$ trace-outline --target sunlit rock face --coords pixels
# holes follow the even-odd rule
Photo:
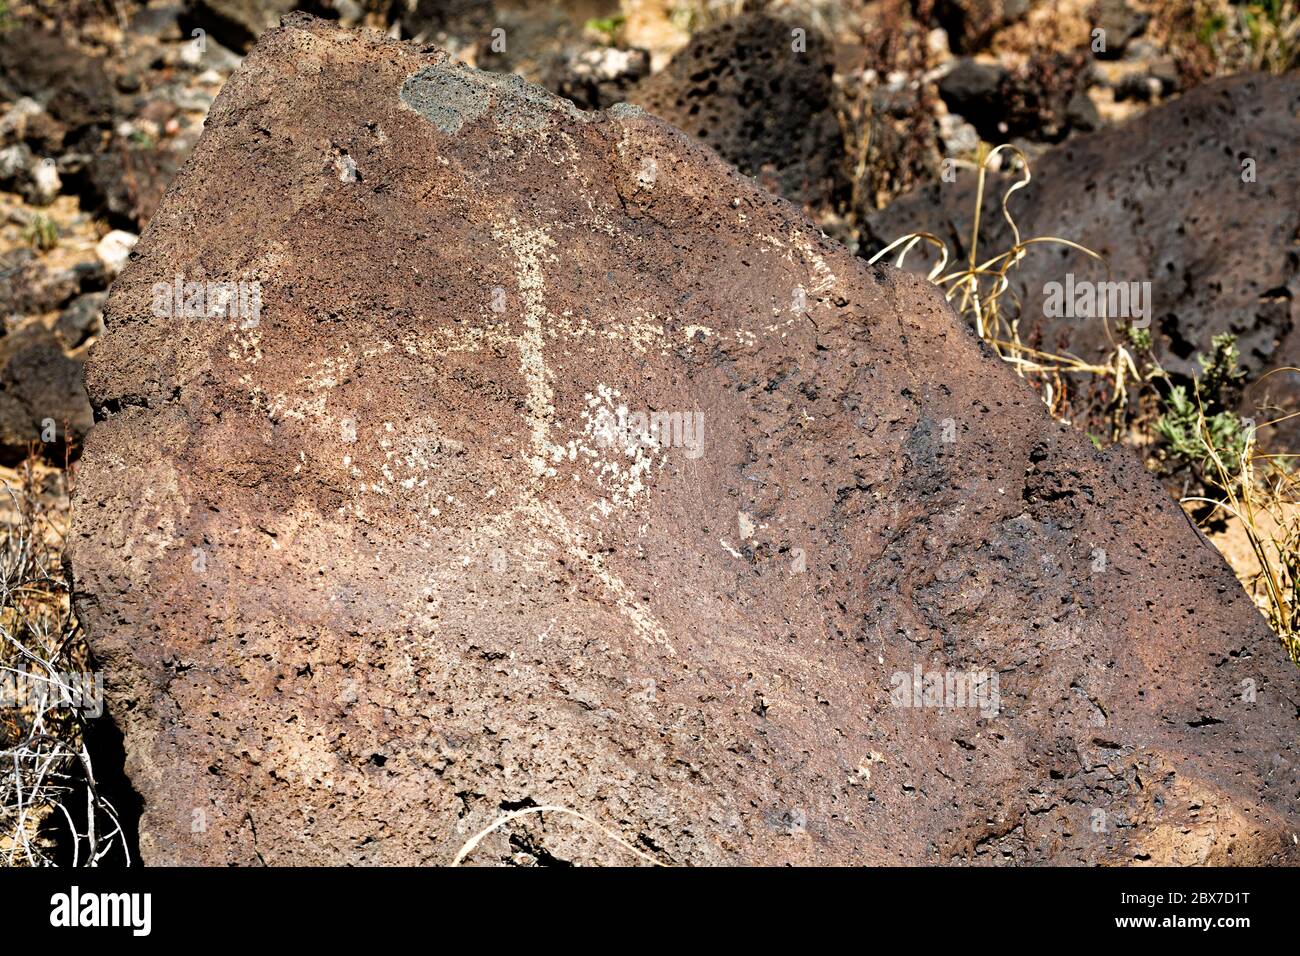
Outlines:
[[[980,347],[932,288],[898,271],[870,268],[686,136],[632,108],[586,115],[532,87],[454,66],[442,53],[297,18],[266,34],[216,101],[204,135],[112,291],[87,383],[98,417],[78,473],[72,553],[78,609],[106,675],[110,715],[124,731],[128,774],[144,802],[140,846],[148,863],[447,863],[506,812],[560,806],[510,821],[467,850],[467,863],[1075,863],[1280,861],[1293,851],[1295,673],[1220,559],[1128,453],[1103,454],[1048,419],[1038,399]]]

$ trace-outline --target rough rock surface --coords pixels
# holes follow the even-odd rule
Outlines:
[[[1191,374],[1197,349],[1208,351],[1213,333],[1230,329],[1238,335],[1243,360],[1253,371],[1300,362],[1300,343],[1291,334],[1300,287],[1300,77],[1251,74],[1208,83],[1123,125],[1071,140],[1037,160],[1030,185],[1012,195],[1007,205],[1024,237],[1059,236],[1102,253],[1110,264],[1110,281],[1151,282],[1151,331],[1161,363],[1173,373]],[[1072,273],[1076,280],[1107,281],[1106,267],[1079,253],[1054,244],[1033,247],[1010,277],[1022,305],[1021,338],[1094,360],[1112,348],[1106,325],[1098,319],[1044,316],[1045,286]],[[961,170],[956,182],[924,186],[874,216],[868,227],[877,248],[910,231],[925,230],[943,237],[960,260],[966,259],[975,204],[975,173]],[[997,208],[1004,187],[992,184],[982,220],[981,247],[991,256],[1011,246],[1010,230]],[[1255,182],[1242,181],[1246,159],[1254,159]],[[923,256],[910,261],[923,271]]]
[[[830,44],[819,32],[760,13],[739,16],[695,35],[689,45],[665,69],[642,82],[628,95],[628,100],[705,142],[742,171],[759,179],[765,187],[800,205],[827,206],[844,184],[840,164],[844,151],[840,126],[831,105],[832,71]],[[794,50],[794,29],[802,29],[804,49]]]
[[[195,11],[199,27],[209,29],[224,43],[235,49],[246,49],[265,31],[276,26],[282,17],[297,6],[297,0],[197,0]]]
[[[104,124],[111,119],[112,106],[110,89],[101,58],[87,56],[63,39],[53,34],[27,26],[13,26],[6,31],[4,43],[0,43],[0,96],[11,102],[23,96],[33,96],[70,134],[89,126]]]
[[[980,51],[998,30],[1022,17],[1028,12],[1030,5],[1029,0],[936,0],[932,7],[935,20],[947,31],[954,53],[967,54]]]
[[[69,434],[77,444],[92,426],[92,412],[82,382],[83,360],[67,356],[54,333],[38,320],[25,323],[0,339],[0,462],[10,464],[23,459],[33,445],[40,446],[55,460],[59,459]]]
[[[1294,860],[1296,674],[1223,563],[1130,454],[1100,452],[1048,419],[1036,397],[986,354],[930,287],[896,270],[869,268],[691,139],[632,108],[583,115],[538,88],[454,66],[440,53],[294,18],[265,36],[218,98],[203,137],[112,291],[87,381],[101,420],[88,440],[76,491],[72,554],[78,610],[108,675],[109,709],[125,731],[128,772],[144,800],[140,845],[147,863],[438,863],[507,811],[556,804],[585,814],[665,863],[1241,862]],[[548,812],[494,830],[469,862],[636,862],[593,825]],[[154,313],[154,285],[177,277],[261,282],[260,321],[161,319]],[[997,708],[893,705],[891,678],[914,670],[998,674]],[[703,426],[665,446],[607,428],[616,406],[703,415]]]

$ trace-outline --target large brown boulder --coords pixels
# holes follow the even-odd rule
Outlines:
[[[140,846],[148,863],[447,863],[479,832],[508,812],[560,805],[597,823],[546,810],[509,821],[468,853],[469,862],[637,862],[611,833],[664,863],[1271,862],[1295,859],[1296,673],[1216,553],[1127,452],[1102,453],[1048,418],[1036,397],[982,349],[929,286],[894,270],[869,268],[688,137],[632,108],[586,115],[533,86],[455,66],[441,53],[296,17],[267,34],[218,98],[203,137],[112,291],[87,382],[99,415],[79,475],[72,554],[79,612],[108,675],[109,709],[124,731],[128,773],[144,801]],[[260,282],[260,312],[168,319],[155,285],[184,281]],[[665,414],[651,439],[636,414]]]

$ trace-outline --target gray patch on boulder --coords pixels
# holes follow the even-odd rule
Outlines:
[[[423,116],[449,136],[459,132],[466,120],[474,120],[486,112],[490,104],[490,97],[481,83],[460,72],[436,66],[429,66],[408,77],[401,87],[400,97],[403,103]]]
[[[401,87],[400,97],[402,102],[419,113],[448,135],[457,134],[466,122],[479,119],[495,104],[494,118],[498,125],[517,131],[540,129],[557,108],[574,117],[582,117],[582,112],[543,88],[512,74],[471,73],[464,67],[427,66],[408,77]]]

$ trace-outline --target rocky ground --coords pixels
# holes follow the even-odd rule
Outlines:
[[[1130,350],[1151,388],[1132,383],[1117,417],[1114,395],[1083,374],[1029,376],[1054,413],[1101,441],[1140,445],[1176,496],[1205,490],[1206,465],[1170,457],[1153,431],[1171,387],[1198,382],[1197,354],[1210,354],[1213,334],[1234,332],[1248,380],[1235,381],[1220,411],[1266,419],[1285,415],[1292,389],[1264,374],[1291,359],[1292,304],[1299,285],[1294,76],[1299,45],[1294,4],[1276,3],[1246,22],[1239,7],[1217,2],[947,0],[669,4],[655,0],[465,3],[424,0],[10,1],[0,25],[0,461],[14,467],[31,457],[73,475],[94,414],[82,382],[85,359],[103,333],[106,297],[202,134],[215,98],[259,37],[295,7],[358,29],[442,49],[472,67],[519,74],[591,111],[635,103],[712,148],[758,185],[793,202],[847,252],[867,257],[914,228],[940,233],[961,259],[973,209],[973,170],[993,144],[1012,143],[1038,176],[1021,215],[1029,235],[1059,234],[1100,251],[1134,277],[1178,274],[1178,288],[1157,285],[1159,312],[1148,343]],[[940,811],[938,795],[894,810],[946,834],[939,849],[897,841],[910,861],[992,854],[1019,861],[1041,859],[1046,832],[1058,834],[1057,855],[1099,860],[1116,847],[1071,845],[1061,807],[1086,807],[1099,789],[1123,803],[1115,784],[1089,779],[996,834]],[[148,347],[117,354],[95,400],[98,418],[168,399],[174,366],[140,369],[132,362],[180,362],[152,338]],[[655,793],[619,790],[655,849],[683,862],[727,858],[664,822],[699,807],[654,805]],[[191,847],[154,816],[154,833],[165,833],[179,860],[257,857],[256,835],[238,819],[221,840]],[[1265,857],[1271,809],[1238,793],[1226,801],[1219,822],[1242,828],[1240,851]],[[416,817],[451,813],[457,833],[519,796],[496,781],[455,806],[411,804]],[[186,199],[190,217],[218,214],[247,178],[259,174],[259,152],[250,149],[246,167],[228,163],[207,179],[202,205]],[[1113,336],[1079,341],[1025,323],[1025,346],[1045,352],[1068,351],[1089,363],[1115,362]],[[1215,512],[1207,523],[1250,588],[1260,588],[1259,549],[1242,546],[1243,528]],[[1218,852],[1151,824],[1143,852],[1162,858]],[[1230,157],[1232,187],[1242,187],[1240,161],[1259,161],[1259,189],[1240,191],[1241,205],[1220,203],[1218,152]],[[328,144],[339,183],[363,181],[370,174],[355,142]],[[209,781],[190,781],[181,772],[157,794],[161,806],[212,800]],[[842,861],[860,838],[836,823],[806,858]],[[138,699],[154,700],[155,675],[110,642],[103,650],[133,676]],[[556,737],[580,750],[601,732],[565,713],[550,715]],[[371,859],[409,859],[418,852],[362,827],[356,839],[378,842]],[[260,774],[238,766],[224,784],[236,804],[262,783]],[[1093,201],[1120,182],[1134,196],[1154,167],[1158,180],[1141,203]],[[53,510],[66,507],[68,480],[26,486]],[[356,741],[384,760],[427,762],[422,743],[395,757],[377,741]],[[230,715],[220,732],[248,736],[250,727],[283,715]],[[726,825],[739,846],[766,832],[743,813]],[[528,834],[494,852],[537,860],[541,838]],[[1051,276],[1032,259],[1019,286],[1028,302]],[[1218,608],[1188,599],[1193,608],[1245,628],[1233,597]],[[139,754],[134,772],[155,782],[169,773],[157,754]],[[580,710],[600,699],[599,683],[569,675]],[[99,555],[87,563],[103,594],[122,592]],[[220,272],[221,238],[204,236],[200,268]],[[754,792],[753,801],[779,816],[794,805],[786,795]],[[1194,745],[1170,738],[1156,763],[1178,765]],[[268,458],[228,472],[237,487],[272,468]],[[1012,243],[998,216],[984,220],[990,250]],[[560,836],[571,859],[598,859],[575,832]],[[361,228],[366,241],[386,242],[393,222],[377,217]],[[752,562],[766,557],[741,524],[734,547]],[[762,701],[785,694],[752,680],[733,692]],[[462,662],[424,661],[452,682],[468,679]],[[798,370],[778,355],[771,380],[793,382]],[[818,700],[792,695],[792,714],[816,713]],[[801,770],[820,786],[839,770],[819,765]],[[1260,517],[1274,542],[1291,518]],[[946,779],[961,779],[961,761],[937,761]],[[1013,182],[1021,167],[1007,162],[989,175]],[[1153,640],[1152,653],[1175,653],[1173,636]],[[864,760],[869,780],[875,757],[902,753],[883,745]],[[647,659],[641,668],[666,687],[673,683]],[[1043,767],[1067,759],[1055,751],[1032,755]],[[759,653],[740,639],[721,654]],[[811,398],[826,385],[810,377],[800,388]],[[538,647],[535,664],[543,670],[559,665]],[[556,772],[559,751],[531,773]],[[249,354],[261,348],[255,334],[239,340]],[[1010,767],[1019,759],[1009,749],[992,757]],[[1176,615],[1176,595],[1152,599]],[[789,759],[784,743],[761,759]],[[74,658],[79,634],[58,650]],[[841,661],[833,681],[857,673]],[[777,735],[802,733],[794,717]],[[997,801],[1019,799],[1012,781]],[[177,753],[199,745],[179,734]],[[311,747],[311,736],[275,747]],[[939,546],[918,532],[917,550]],[[1233,717],[1221,740],[1241,734]],[[353,647],[338,662],[366,657]],[[777,506],[758,502],[759,520]],[[837,799],[856,800],[851,783]],[[348,777],[357,794],[370,784]],[[1217,102],[1226,119],[1210,123]]]

